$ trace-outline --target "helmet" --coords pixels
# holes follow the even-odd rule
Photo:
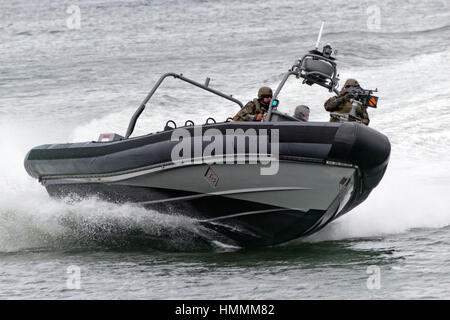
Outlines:
[[[353,79],[347,79],[344,85],[344,88],[348,86],[359,86],[359,84],[357,80]]]
[[[272,89],[268,87],[261,87],[258,92],[258,99],[260,99],[264,96],[268,96],[272,97],[273,93],[272,94]]]
[[[300,105],[296,107],[294,113],[294,117],[301,120],[306,121],[309,119],[310,109],[308,106],[304,105]]]

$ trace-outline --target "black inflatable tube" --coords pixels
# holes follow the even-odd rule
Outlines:
[[[377,175],[385,169],[390,156],[390,144],[387,137],[375,130],[363,125],[355,123],[313,123],[283,122],[271,123],[234,122],[213,124],[202,126],[202,132],[213,127],[225,134],[226,129],[269,129],[279,129],[279,149],[280,157],[303,158],[309,158],[324,162],[328,160],[356,165],[364,172],[366,176]],[[81,174],[98,174],[115,172],[164,163],[171,162],[171,150],[178,142],[170,141],[172,130],[168,130],[140,137],[113,142],[105,143],[88,142],[84,143],[45,145],[33,148],[27,155],[25,159],[25,168],[32,177],[39,178],[43,176]],[[193,134],[192,126],[184,128]],[[210,142],[203,142],[203,148]],[[249,152],[247,142],[245,151]]]

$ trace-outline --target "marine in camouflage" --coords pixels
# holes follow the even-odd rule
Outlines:
[[[330,112],[346,115],[348,115],[352,109],[352,104],[350,101],[351,97],[346,91],[347,88],[353,86],[359,86],[358,80],[353,79],[349,79],[344,83],[344,88],[338,96],[329,98],[324,104],[325,109]],[[356,116],[360,118],[362,123],[368,126],[370,121],[368,114],[367,107],[362,106],[358,106],[355,111]],[[331,116],[330,118],[330,122],[339,122],[339,120]],[[356,121],[356,119],[349,118],[349,121]]]
[[[272,92],[271,88],[267,87],[261,87],[258,92],[258,97],[249,102],[233,117],[233,121],[257,121],[258,114],[264,114],[268,109],[268,104],[266,105],[263,104],[262,101],[264,97],[272,97]]]

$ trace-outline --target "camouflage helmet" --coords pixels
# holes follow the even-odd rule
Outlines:
[[[357,80],[353,79],[347,79],[344,85],[344,88],[348,86],[359,86],[359,84]]]
[[[258,99],[260,99],[264,96],[268,96],[272,97],[273,93],[272,94],[272,89],[268,87],[261,87],[258,92]]]

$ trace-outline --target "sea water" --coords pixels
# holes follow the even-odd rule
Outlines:
[[[0,299],[397,299],[450,299],[450,165],[450,4],[444,0],[422,1],[293,1],[167,0],[143,1],[110,1],[76,0],[70,2],[1,0],[0,8]],[[124,135],[133,113],[158,78],[165,72],[181,73],[200,82],[210,76],[210,86],[236,97],[245,103],[255,97],[261,85],[276,87],[282,76],[296,60],[313,47],[323,18],[326,22],[321,45],[330,42],[338,51],[338,68],[342,85],[346,78],[357,78],[364,88],[378,88],[378,108],[369,110],[370,126],[388,136],[392,145],[391,159],[385,177],[364,203],[312,236],[276,246],[251,250],[222,245],[212,232],[204,229],[191,219],[178,215],[169,216],[128,204],[116,205],[93,198],[75,202],[52,199],[38,182],[28,176],[23,167],[24,156],[32,147],[42,144],[97,140],[99,133],[114,132]],[[169,78],[140,117],[134,136],[161,130],[168,119],[181,123],[189,119],[200,125],[210,116],[221,121],[237,113],[238,106],[181,82]],[[292,113],[297,105],[305,104],[311,107],[310,121],[328,121],[329,116],[322,106],[331,93],[320,87],[303,85],[297,80],[289,80],[280,96],[280,111]]]

